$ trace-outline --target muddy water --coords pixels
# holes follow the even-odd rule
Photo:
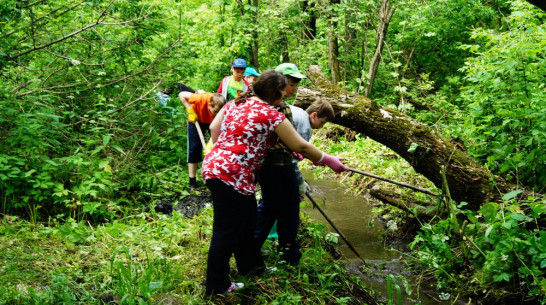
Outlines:
[[[380,301],[387,302],[388,296],[386,277],[392,274],[398,279],[403,276],[412,288],[411,295],[406,294],[402,281],[397,279],[401,289],[403,304],[442,305],[452,304],[455,300],[454,295],[445,301],[440,300],[440,296],[446,299],[447,295],[442,295],[432,287],[432,283],[425,284],[405,269],[402,256],[399,252],[392,250],[383,243],[384,224],[372,217],[372,207],[364,197],[347,193],[345,187],[333,179],[316,179],[311,172],[303,171],[304,176],[312,188],[311,195],[330,219],[356,249],[368,266],[365,272],[361,272],[363,263],[339,237],[338,249],[342,254],[348,272],[361,278],[367,286],[377,292]],[[309,207],[305,207],[302,211],[307,214],[314,220],[325,224],[331,232],[335,232],[319,211],[309,202]],[[394,305],[397,301],[396,292],[394,292]],[[464,304],[460,299],[454,304]]]

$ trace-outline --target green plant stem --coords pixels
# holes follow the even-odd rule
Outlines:
[[[459,224],[456,215],[455,207],[451,198],[449,189],[446,176],[445,167],[446,166],[441,166],[441,173],[443,181],[443,187],[445,195],[447,208],[449,209],[451,217],[453,221],[455,228],[456,233],[461,237],[461,234]]]

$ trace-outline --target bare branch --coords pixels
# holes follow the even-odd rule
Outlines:
[[[65,40],[69,38],[87,30],[101,23],[101,19],[105,16],[108,9],[109,8],[106,8],[97,19],[95,22],[84,27],[69,34],[50,42],[43,45],[34,47],[30,49],[20,53],[13,56],[8,57],[7,60],[13,60],[19,57],[27,54],[47,47]],[[112,4],[110,2],[110,4],[108,7]]]
[[[52,15],[62,8],[62,7],[57,8],[51,11],[47,14],[36,19],[35,21],[38,22],[43,20],[41,19],[46,19],[46,21],[37,25],[37,27],[41,27],[49,23],[50,19],[53,19],[63,15],[68,12],[69,12],[75,8],[83,3],[84,2],[80,2],[70,7],[56,15]],[[8,37],[13,34],[24,29],[25,26],[23,26],[6,33],[3,37],[3,38]]]
[[[117,109],[112,110],[105,114],[107,116],[120,111],[127,108],[137,102],[143,99],[147,96],[160,85],[164,78],[165,77],[162,77],[159,82],[158,82],[148,91],[136,99]]]
[[[69,84],[65,84],[46,88],[36,89],[21,93],[17,96],[20,97],[25,96],[33,93],[39,90],[51,90],[69,88],[86,85],[87,89],[84,90],[91,90],[99,85],[103,87],[110,86],[136,76],[142,74],[150,69],[162,58],[176,45],[177,45],[180,40],[181,39],[177,39],[149,64],[143,69],[131,74],[122,77],[117,79],[107,81],[103,83],[96,82],[94,83],[81,82]],[[61,94],[64,92],[55,92]]]
[[[47,0],[39,0],[33,3],[27,4],[28,5],[18,7],[19,9],[23,9],[32,7],[46,1]]]

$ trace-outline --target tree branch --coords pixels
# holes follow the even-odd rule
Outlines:
[[[47,47],[65,40],[76,35],[89,29],[97,25],[101,24],[101,20],[106,14],[106,13],[112,2],[108,6],[101,14],[94,23],[88,25],[82,28],[64,36],[55,40],[40,46],[36,46],[28,50],[22,52],[13,56],[8,57],[7,60],[13,60],[17,58],[30,53]]]

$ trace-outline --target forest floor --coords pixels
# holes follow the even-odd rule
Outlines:
[[[280,259],[274,242],[266,242],[266,264],[278,267],[276,273],[252,278],[243,278],[232,268],[232,278],[245,283],[246,287],[241,292],[226,296],[205,297],[203,284],[205,276],[206,256],[211,233],[212,211],[206,193],[196,193],[180,200],[171,213],[151,211],[129,216],[109,223],[93,226],[84,221],[64,223],[31,223],[17,217],[4,215],[0,224],[0,280],[3,284],[0,288],[0,304],[232,304],[277,304],[295,303],[318,304],[377,304],[372,292],[367,290],[357,278],[345,274],[343,264],[335,260],[325,248],[329,248],[323,228],[311,223],[302,227],[304,257],[301,264],[295,267],[284,264]],[[184,213],[192,214],[188,218]]]

